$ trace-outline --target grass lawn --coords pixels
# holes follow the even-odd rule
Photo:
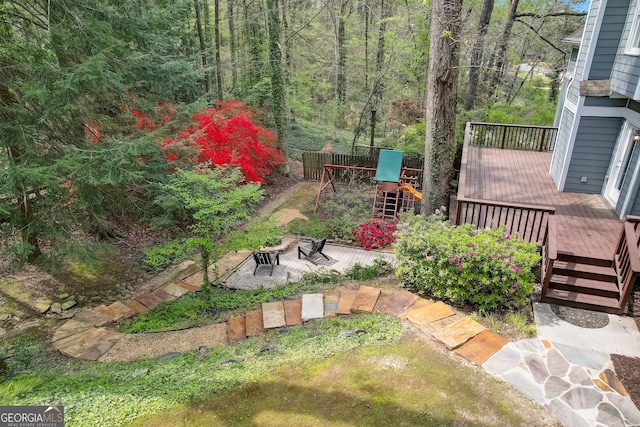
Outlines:
[[[361,426],[490,426],[547,425],[539,407],[479,369],[463,366],[448,355],[433,349],[431,345],[411,334],[407,334],[399,343],[376,344],[323,359],[281,367],[244,385],[221,395],[204,396],[201,402],[185,405],[134,425],[143,426]]]

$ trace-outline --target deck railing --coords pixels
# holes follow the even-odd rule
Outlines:
[[[470,122],[470,131],[469,136],[471,145],[490,147],[495,147],[503,149],[516,149],[538,151],[553,151],[558,131],[558,128],[552,127],[486,123]]]
[[[547,236],[547,226],[549,217],[555,214],[555,208],[546,206],[515,204],[494,201],[464,198],[457,199],[456,225],[467,224],[472,224],[479,228],[494,228],[501,225],[506,227],[506,233],[513,235],[527,242],[534,242],[541,246]]]
[[[620,295],[620,307],[624,308],[628,302],[637,279],[640,275],[640,217],[636,216],[626,216],[614,256],[614,262]]]

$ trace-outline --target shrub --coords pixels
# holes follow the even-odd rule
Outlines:
[[[381,220],[374,219],[374,220],[360,224],[357,230],[353,231],[354,239],[366,250],[370,250],[374,248],[382,248],[394,242],[395,238],[393,235],[395,228],[393,223]]]
[[[453,226],[443,220],[442,215],[433,215],[427,218],[413,215],[402,215],[396,234],[397,275],[404,286],[414,288],[420,293],[427,293],[439,298],[446,299],[455,304],[469,304],[483,311],[490,311],[499,308],[525,304],[532,291],[535,278],[532,269],[538,262],[540,258],[535,244],[526,243],[506,234],[503,229],[475,229],[472,225]]]

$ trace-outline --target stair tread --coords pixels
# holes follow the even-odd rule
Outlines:
[[[546,300],[552,299],[570,302],[581,303],[587,305],[600,306],[610,308],[619,308],[619,302],[617,298],[612,298],[569,291],[558,289],[553,289],[549,288],[544,298]]]
[[[616,283],[604,281],[588,279],[579,277],[561,275],[559,274],[553,274],[550,283],[551,288],[554,284],[559,285],[569,286],[577,288],[588,289],[611,292],[617,294],[619,290]]]
[[[613,267],[606,267],[604,266],[579,263],[568,261],[561,261],[559,260],[554,262],[553,269],[562,269],[574,271],[604,275],[617,276]]]
[[[557,261],[566,261],[592,265],[597,266],[602,266],[609,267],[613,265],[613,259],[605,259],[579,255],[567,252],[559,251],[557,253]]]

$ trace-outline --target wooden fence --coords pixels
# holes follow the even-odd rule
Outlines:
[[[325,164],[373,168],[377,168],[377,152],[375,156],[357,156],[344,154],[312,152],[304,152],[302,156],[303,164],[304,180],[320,181],[321,179]],[[361,180],[365,182],[371,182],[374,178],[373,174],[368,174],[361,171],[355,171],[343,170],[333,176],[334,181],[345,183]],[[415,177],[415,182],[422,184],[422,171],[424,159],[416,156],[404,156],[402,166],[410,170],[411,176]]]
[[[495,147],[503,149],[516,149],[538,151],[553,151],[558,132],[558,128],[553,127],[533,126],[471,122],[469,136],[471,145],[490,147]]]

